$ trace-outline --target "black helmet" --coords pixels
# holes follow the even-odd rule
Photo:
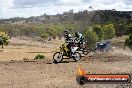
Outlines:
[[[69,30],[68,30],[63,31],[69,33]]]

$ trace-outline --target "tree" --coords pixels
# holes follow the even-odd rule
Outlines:
[[[104,32],[101,26],[102,25],[96,25],[94,26],[93,27],[93,31],[97,34],[98,38],[98,41],[102,41],[104,38]]]
[[[98,39],[98,37],[91,27],[87,28],[87,30],[85,34],[85,39],[87,40],[89,48],[92,48],[90,49],[94,48],[96,43]]]
[[[123,35],[129,34],[127,33],[128,31],[128,25],[125,23],[119,23],[121,24],[116,24],[115,28],[116,26],[116,36],[121,37]]]
[[[132,24],[131,22],[128,26],[128,33],[126,34],[132,34]]]
[[[125,42],[125,46],[129,46],[127,47],[132,48],[132,34],[130,34],[128,38],[126,38]]]
[[[3,50],[3,45],[8,45],[9,44],[9,40],[8,42],[9,39],[8,35],[4,32],[0,32],[0,44],[2,47]]]
[[[104,39],[110,39],[114,37],[115,36],[115,32],[114,25],[112,24],[107,24],[109,25],[105,25],[103,26],[104,34]]]

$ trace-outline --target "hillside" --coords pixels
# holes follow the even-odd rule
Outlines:
[[[39,23],[54,23],[58,22],[56,23],[65,22],[84,22],[88,24],[97,23],[98,23],[115,22],[113,23],[118,22],[123,22],[121,21],[130,22],[132,21],[132,11],[123,11],[107,10],[101,10],[87,11],[89,10],[80,11],[76,13],[75,14],[73,10],[68,11],[70,12],[65,12],[62,14],[52,15],[48,15],[44,14],[40,16],[32,16],[28,18],[21,17],[17,17],[8,19],[1,19],[0,22],[1,24],[6,23],[22,22],[26,22]]]

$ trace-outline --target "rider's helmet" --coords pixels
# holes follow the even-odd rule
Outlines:
[[[69,31],[70,30],[65,30],[64,33],[65,41],[67,42],[72,41],[72,37]]]
[[[64,33],[69,33],[69,30],[65,30]]]
[[[64,36],[70,38],[72,37],[69,31],[70,30],[65,30],[64,32]]]
[[[64,32],[64,36],[68,36],[69,32],[70,31],[66,30]]]

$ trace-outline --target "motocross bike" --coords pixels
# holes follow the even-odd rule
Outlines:
[[[82,53],[86,55],[90,52],[87,45],[87,41],[83,41],[82,43],[80,42],[79,44],[76,40],[75,42],[78,47],[79,47],[78,50],[78,51],[82,51]]]
[[[110,41],[101,41],[103,42],[98,42],[96,45],[96,51],[105,52],[113,51],[113,49],[110,45]]]
[[[76,61],[79,61],[81,58],[81,56],[79,52],[76,52],[79,47],[74,44],[73,43],[70,50],[68,47],[68,43],[64,43],[60,48],[60,52],[58,52],[54,53],[53,58],[55,63],[59,63],[60,62],[64,59],[64,56],[71,58],[72,58]]]

